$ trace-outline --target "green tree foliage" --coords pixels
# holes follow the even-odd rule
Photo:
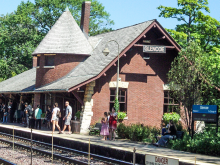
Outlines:
[[[35,0],[35,3],[29,2],[21,2],[16,11],[10,14],[0,16],[0,66],[1,70],[0,77],[0,81],[4,80],[22,72],[32,67],[32,57],[31,55],[34,50],[51,28],[64,11],[68,7],[74,18],[78,24],[80,23],[81,13],[81,8],[83,0]],[[104,6],[96,0],[91,0],[90,30],[90,35],[93,35],[113,30],[109,27],[115,22],[109,19],[110,14],[106,12]]]
[[[168,31],[177,42],[183,47],[185,47],[190,40],[193,40],[197,42],[205,51],[209,52],[213,51],[218,52],[220,51],[219,42],[220,44],[220,37],[219,33],[216,28],[216,27],[220,25],[219,21],[213,18],[208,15],[206,15],[202,12],[206,12],[209,13],[210,11],[208,5],[208,0],[177,0],[178,6],[178,8],[168,7],[160,5],[158,8],[161,12],[159,16],[161,17],[168,18],[173,18],[178,20],[181,24],[177,25],[175,29],[176,30],[169,30],[168,28]]]
[[[115,98],[114,103],[114,108],[117,113],[120,107],[119,102],[117,98]]]
[[[175,97],[182,105],[185,111],[185,121],[187,125],[190,133],[191,130],[192,118],[191,114],[192,110],[192,106],[195,104],[220,104],[218,97],[219,93],[218,88],[213,84],[219,80],[214,79],[212,75],[206,75],[208,69],[202,69],[205,67],[210,69],[210,73],[213,65],[205,66],[209,63],[202,59],[207,59],[208,53],[204,52],[204,50],[194,42],[190,42],[188,46],[182,50],[179,54],[174,60],[172,64],[171,69],[168,74],[168,80],[170,85],[170,89]],[[215,70],[217,71],[214,74],[219,74],[220,66],[216,66]],[[220,62],[218,59],[218,63]]]

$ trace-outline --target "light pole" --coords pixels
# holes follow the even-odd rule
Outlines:
[[[118,101],[118,91],[119,77],[119,46],[118,42],[114,40],[111,40],[107,42],[106,45],[110,42],[115,41],[113,42],[117,43],[118,47],[118,54],[117,55],[118,59],[117,62],[118,60],[117,70],[117,74],[116,89],[116,98]],[[103,54],[106,56],[110,53],[109,49],[107,47],[103,50]]]

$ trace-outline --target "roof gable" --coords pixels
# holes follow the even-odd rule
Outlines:
[[[63,13],[51,29],[38,46],[33,53],[33,55],[35,54],[48,53],[55,53],[74,54],[90,54],[92,51],[92,47],[74,19],[70,11],[66,10],[68,11],[63,12]]]

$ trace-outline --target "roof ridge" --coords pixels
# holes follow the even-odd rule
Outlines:
[[[99,34],[98,34],[94,36],[90,36],[90,37],[94,37],[105,34],[118,31],[124,29],[135,26],[146,23],[151,21],[155,21],[158,19],[154,19],[150,20],[139,23],[132,25],[124,27],[117,29],[107,32],[106,32]]]

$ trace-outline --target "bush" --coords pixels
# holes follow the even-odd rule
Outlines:
[[[180,115],[174,112],[170,113],[164,113],[163,118],[162,117],[164,124],[165,122],[165,125],[169,124],[169,121],[172,120],[173,120],[173,121],[176,126],[179,121],[180,117]]]
[[[126,126],[122,123],[120,123],[117,128],[117,132],[119,137],[129,139],[133,141],[148,142],[152,142],[154,138],[155,134],[159,134],[160,132],[160,130],[155,127],[144,126],[143,124],[132,124],[128,126]]]
[[[118,114],[118,119],[122,120],[128,115],[124,112],[118,112],[117,116]]]
[[[210,128],[206,128],[204,132],[202,133],[195,134],[192,139],[190,135],[186,132],[185,133],[183,139],[169,141],[169,147],[173,149],[190,152],[209,155],[215,156],[219,156],[220,154],[220,133],[217,133],[216,135],[215,129]]]

